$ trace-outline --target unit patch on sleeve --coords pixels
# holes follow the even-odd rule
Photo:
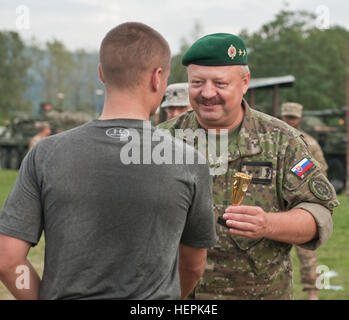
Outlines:
[[[331,189],[332,188],[328,185],[329,184],[322,179],[318,178],[314,178],[309,181],[309,188],[312,193],[319,199],[325,201],[331,200],[333,198],[333,194]]]
[[[305,177],[305,173],[309,171],[310,169],[314,167],[314,165],[309,159],[305,158],[304,158],[299,162],[295,165],[295,166],[291,168],[291,171],[298,177],[302,179]]]

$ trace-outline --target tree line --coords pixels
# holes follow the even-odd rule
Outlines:
[[[316,17],[311,13],[303,11],[290,11],[283,9],[270,21],[253,33],[243,29],[239,35],[245,40],[248,51],[248,57],[252,78],[280,76],[292,74],[296,79],[293,89],[280,89],[280,102],[288,100],[300,102],[308,109],[340,108],[345,105],[346,55],[346,46],[349,41],[349,31],[340,26],[333,26],[325,30],[317,29],[315,21]],[[41,100],[50,103],[55,107],[71,111],[83,111],[92,113],[103,103],[103,87],[97,78],[98,53],[81,50],[69,51],[62,41],[54,40],[41,44],[34,39],[28,43],[24,42],[16,31],[1,31],[0,36],[0,114],[11,114],[14,110],[31,111]],[[186,69],[181,65],[181,58],[192,42],[203,35],[203,26],[195,21],[193,31],[181,39],[180,51],[172,55],[170,83],[187,81]],[[256,95],[256,102],[262,105],[270,105],[270,93],[260,90]]]
[[[0,32],[0,112],[2,116],[9,116],[19,111],[32,112],[38,110],[40,101],[51,104],[54,108],[66,111],[81,111],[92,113],[96,112],[96,107],[101,105],[103,101],[102,85],[97,78],[98,56],[97,52],[87,52],[83,49],[74,51],[67,50],[63,42],[55,39],[42,44],[33,39],[25,44],[17,32],[12,31]]]

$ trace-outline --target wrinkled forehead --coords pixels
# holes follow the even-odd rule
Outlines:
[[[196,78],[205,79],[221,79],[234,77],[236,75],[240,75],[241,73],[241,66],[239,65],[217,66],[204,66],[200,65],[190,64],[187,69],[188,71],[188,77],[189,81],[192,79]]]

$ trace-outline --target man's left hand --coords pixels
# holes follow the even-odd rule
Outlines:
[[[223,215],[223,219],[226,219],[226,224],[229,228],[230,233],[235,235],[244,236],[253,239],[259,239],[265,237],[268,233],[268,219],[267,214],[261,207],[255,206],[229,206]]]

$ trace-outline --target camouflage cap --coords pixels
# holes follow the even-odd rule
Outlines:
[[[215,33],[203,37],[197,40],[188,50],[184,55],[182,59],[182,64],[186,66],[193,64],[207,66],[215,66],[238,65],[247,65],[247,50],[243,39],[235,35],[227,33]]]
[[[301,104],[293,102],[286,102],[282,104],[281,109],[281,116],[292,116],[300,118],[302,117],[302,111],[303,107]]]
[[[165,93],[164,99],[161,105],[162,108],[173,107],[186,107],[190,105],[188,91],[188,83],[175,83],[168,86]]]

